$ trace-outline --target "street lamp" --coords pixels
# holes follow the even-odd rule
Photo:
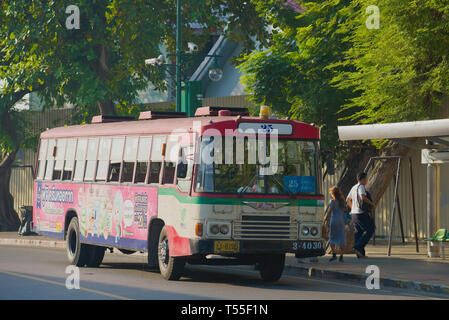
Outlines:
[[[214,59],[214,65],[213,67],[209,69],[209,71],[208,75],[211,81],[216,82],[220,81],[223,75],[223,71],[219,66],[217,61],[215,57]]]

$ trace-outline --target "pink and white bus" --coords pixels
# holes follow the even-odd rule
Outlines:
[[[319,151],[319,129],[311,125],[287,119],[269,119],[250,117],[245,109],[224,110],[216,107],[205,107],[197,110],[195,117],[187,118],[178,113],[143,112],[138,120],[97,116],[89,124],[55,128],[42,133],[40,137],[33,202],[33,222],[35,231],[41,234],[66,239],[68,262],[81,267],[97,267],[101,264],[107,248],[116,248],[124,253],[147,252],[149,266],[158,268],[165,279],[176,280],[181,277],[185,264],[227,264],[256,265],[263,280],[276,281],[282,276],[286,253],[293,253],[298,257],[316,257],[324,254],[324,244],[321,235],[321,222],[324,200],[321,190]],[[267,150],[276,155],[278,161],[262,164],[260,159],[267,158]],[[267,166],[275,169],[266,173]],[[270,136],[274,131],[276,139]]]

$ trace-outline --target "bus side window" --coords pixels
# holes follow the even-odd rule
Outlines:
[[[62,177],[62,180],[72,180],[73,171],[74,167],[74,163],[76,147],[76,140],[74,139],[69,139],[68,141],[67,139],[66,152],[65,159]]]
[[[96,181],[106,181],[108,172],[108,167],[111,147],[111,143],[112,139],[110,138],[100,138],[97,165]]]
[[[136,172],[134,180],[135,183],[145,183],[147,176],[148,166],[150,155],[152,136],[146,136],[144,137],[140,137],[138,151],[137,153]]]
[[[124,159],[122,170],[121,182],[132,182],[133,180],[134,168],[136,160],[138,143],[138,137],[126,137],[125,149],[124,154],[123,161]]]
[[[173,135],[168,137],[168,140],[166,145],[165,156],[164,168],[163,177],[163,184],[174,184],[176,165],[179,155],[179,136]]]
[[[159,179],[161,171],[163,158],[162,151],[163,153],[163,146],[166,140],[166,136],[154,136],[151,151],[151,155],[150,160],[151,158],[150,167],[150,172],[149,183],[159,183]]]
[[[64,161],[66,149],[66,145],[67,141],[66,139],[58,139],[56,145],[56,150],[55,161],[53,171],[52,180],[61,180],[62,177],[61,177],[64,165]]]
[[[174,178],[175,174],[176,162],[166,161],[164,165],[163,182],[163,184],[173,184],[174,182]]]
[[[112,143],[111,149],[110,162],[108,176],[108,181],[113,182],[118,182],[120,177],[120,172],[122,159],[123,155],[125,139],[122,137],[118,137],[120,138],[113,138]]]
[[[162,164],[163,163],[159,162],[152,161],[150,165],[150,172],[149,183],[159,183],[159,178]]]
[[[189,192],[191,185],[192,170],[193,166],[192,167],[193,161],[193,153],[194,147],[184,147],[180,149],[180,152],[176,175],[178,188],[183,192]]]
[[[97,160],[98,150],[99,139],[97,138],[89,138],[88,141],[88,147],[86,159],[87,159],[84,180],[87,181],[94,181],[95,176],[96,164]]]
[[[84,176],[85,162],[86,153],[87,149],[87,140],[88,139],[84,138],[82,139],[78,139],[76,152],[75,161],[75,169],[73,181],[82,181]]]
[[[46,162],[46,157],[48,145],[48,140],[41,140],[40,146],[39,149],[38,168],[37,173],[37,179],[43,179],[45,174]]]
[[[54,140],[49,140],[48,142],[47,155],[46,154],[47,163],[45,175],[45,180],[51,180],[53,176],[54,158],[54,154],[56,145],[56,141]]]

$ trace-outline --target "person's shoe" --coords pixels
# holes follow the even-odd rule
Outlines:
[[[344,262],[343,255],[340,255],[338,262],[339,261],[340,262]]]
[[[354,252],[356,255],[358,259],[363,258],[365,257],[362,252],[361,252],[357,249],[354,248]]]
[[[335,261],[337,258],[335,254],[333,254],[333,255],[329,260],[329,262]]]

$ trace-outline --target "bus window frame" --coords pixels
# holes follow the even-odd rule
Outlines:
[[[110,136],[111,138],[111,145],[108,163],[108,171],[105,183],[110,184],[121,184],[121,178],[123,162],[123,158],[125,150],[126,136]],[[113,140],[119,138],[123,138],[124,140],[121,157],[119,158],[121,158],[120,162],[119,177],[118,181],[114,181],[110,180],[110,172],[109,172],[111,164],[111,157],[113,146]]]
[[[162,181],[164,171],[163,169],[164,167],[165,155],[162,156],[161,167],[159,172],[158,181],[157,183],[149,181],[150,177],[151,167],[152,161],[153,163],[152,156],[153,149],[155,138],[156,137],[165,137],[162,141],[162,146],[167,143],[168,135],[160,134],[154,134],[156,135],[152,135],[152,141],[150,155],[150,159],[148,167],[147,185],[162,185]],[[158,161],[153,161],[156,162],[160,162]],[[162,148],[161,151],[162,153]]]
[[[56,154],[54,158],[53,174],[52,176],[54,175],[56,163],[57,161],[62,161],[62,168],[60,173],[59,178],[55,179],[52,178],[51,181],[55,181],[59,182],[63,181],[62,178],[64,172],[65,160],[66,162],[67,143],[68,139],[66,138],[57,138],[56,141],[55,145],[56,149]],[[63,154],[62,160],[58,160],[57,158],[58,152],[59,147],[58,146],[59,141],[63,141],[64,140],[65,141],[64,152],[64,156]]]
[[[134,184],[134,177],[136,165],[138,149],[139,144],[140,140],[140,136],[138,135],[126,135],[124,136],[125,140],[121,162],[121,167],[119,179],[119,183],[122,184]],[[125,162],[129,162],[124,160],[125,152],[126,152],[127,142],[128,138],[137,138],[137,144],[136,151],[134,157],[134,164],[132,176],[131,181],[125,181],[127,182],[122,181],[123,170]]]
[[[151,153],[153,145],[153,135],[142,135],[138,137],[138,146],[134,171],[133,178],[133,184],[136,185],[148,185],[150,164],[151,160]],[[141,162],[143,163],[146,161],[139,161],[138,158],[139,150],[141,143],[142,138],[150,138],[150,146],[148,154],[148,158],[146,159],[147,165],[146,171],[145,174],[144,182],[140,182],[136,183],[137,165],[137,163]]]
[[[108,178],[110,162],[110,158],[112,149],[112,144],[113,136],[100,136],[99,139],[97,155],[94,180],[93,182],[104,183],[108,183]],[[107,158],[107,160],[98,160],[99,156],[101,141],[103,139],[109,139],[109,150]],[[103,180],[98,180],[97,174],[98,172],[99,161],[106,161],[106,178]]]
[[[83,182],[92,183],[96,182],[97,165],[98,161],[98,157],[100,141],[100,137],[89,137],[88,140],[86,153],[85,166],[84,174],[83,178]],[[88,155],[87,152],[89,149],[89,144],[90,140],[96,140],[96,150],[95,159],[93,160],[87,160]],[[91,180],[86,180],[85,174],[86,176],[87,161],[94,161],[94,168],[93,175]]]
[[[76,138],[77,140],[77,148],[75,152],[75,156],[74,171],[72,181],[80,183],[84,182],[85,169],[86,165],[86,161],[88,145],[88,138],[86,137],[82,137],[84,138]],[[84,158],[80,160],[77,159],[77,154],[79,142],[79,141],[83,139],[87,140],[86,141],[86,146],[84,152]],[[84,163],[83,169],[82,178],[81,180],[76,180],[74,179],[76,172],[77,174],[76,165],[77,161],[83,161]]]

